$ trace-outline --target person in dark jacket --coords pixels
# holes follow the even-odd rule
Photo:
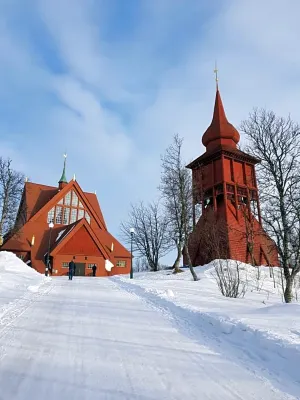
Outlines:
[[[96,275],[97,266],[94,264],[92,267],[93,276],[95,277]]]
[[[75,270],[75,264],[73,260],[71,260],[71,262],[69,264],[69,280],[72,280]]]

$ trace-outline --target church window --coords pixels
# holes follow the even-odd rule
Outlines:
[[[71,203],[71,192],[68,192],[65,197],[64,200],[64,204],[66,205],[70,205]]]
[[[72,192],[72,206],[77,207],[78,205],[78,198],[77,194],[73,191]]]
[[[71,211],[71,213],[70,224],[76,222],[77,218],[77,209],[72,208]]]
[[[69,268],[69,263],[67,262],[63,262],[62,264],[62,268]]]
[[[97,264],[95,263],[89,263],[87,268],[90,269],[92,269],[95,264],[97,268]]]
[[[79,209],[78,212],[78,220],[83,218],[84,216],[84,209]]]
[[[126,261],[124,260],[118,260],[116,264],[117,267],[126,267]]]
[[[63,223],[64,225],[68,225],[69,223],[70,212],[70,208],[66,208],[68,207],[64,208],[63,219]]]
[[[54,220],[54,216],[55,208],[53,207],[48,213],[47,219],[47,223],[51,223],[52,222],[53,224]]]
[[[58,201],[56,206],[54,207],[48,212],[47,219],[48,224],[51,222],[55,224],[61,224],[66,225],[71,224],[83,218],[85,218],[90,225],[91,221],[91,218],[89,214],[85,209],[85,207],[81,201],[80,201],[78,196],[75,190],[71,190],[63,198]]]
[[[56,206],[56,214],[55,223],[58,224],[62,224],[62,212],[63,208],[60,206]]]

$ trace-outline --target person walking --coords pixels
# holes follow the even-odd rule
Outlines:
[[[69,264],[69,280],[72,280],[75,270],[75,264],[73,260],[71,260]]]
[[[92,267],[93,277],[97,276],[96,275],[97,266],[94,264]]]

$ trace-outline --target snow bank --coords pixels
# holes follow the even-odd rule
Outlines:
[[[264,267],[255,268],[247,264],[239,264],[242,279],[247,282],[247,291],[244,298],[233,299],[222,296],[217,286],[214,276],[214,262],[205,266],[196,268],[197,275],[201,279],[197,282],[193,282],[189,270],[173,276],[172,271],[160,271],[156,273],[150,272],[136,273],[133,280],[129,281],[127,275],[119,278],[124,282],[130,282],[144,289],[146,293],[154,294],[160,298],[169,301],[186,310],[196,313],[201,320],[205,321],[221,333],[227,335],[238,335],[244,338],[252,337],[252,341],[263,348],[273,350],[282,357],[296,356],[300,363],[300,303],[287,304],[283,303],[281,272],[278,268],[271,269]],[[237,266],[234,261],[225,264],[230,268]],[[294,294],[298,296],[297,287]]]
[[[39,287],[47,280],[52,278],[47,278],[30,267],[12,253],[4,251],[0,252],[0,318],[6,310],[8,305],[24,297],[28,292],[35,293],[39,290]]]

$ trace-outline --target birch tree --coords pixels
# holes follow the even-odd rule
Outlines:
[[[260,190],[261,212],[264,228],[275,241],[277,246],[280,262],[285,280],[284,298],[287,303],[292,302],[292,291],[294,280],[300,269],[300,177],[299,173],[300,149],[300,128],[298,124],[292,121],[290,117],[284,118],[276,116],[274,112],[263,109],[255,109],[250,114],[248,119],[242,122],[241,129],[249,141],[248,152],[262,161],[257,170],[257,177]]]
[[[192,264],[189,252],[189,236],[192,230],[193,203],[192,202],[192,181],[190,173],[185,167],[182,157],[182,149],[183,139],[176,134],[173,139],[173,143],[167,148],[165,153],[162,157],[162,164],[161,183],[159,187],[164,202],[165,210],[168,222],[168,232],[170,240],[176,249],[176,258],[174,264],[174,273],[180,272],[179,264],[183,253],[184,253],[194,280],[198,280]]]

